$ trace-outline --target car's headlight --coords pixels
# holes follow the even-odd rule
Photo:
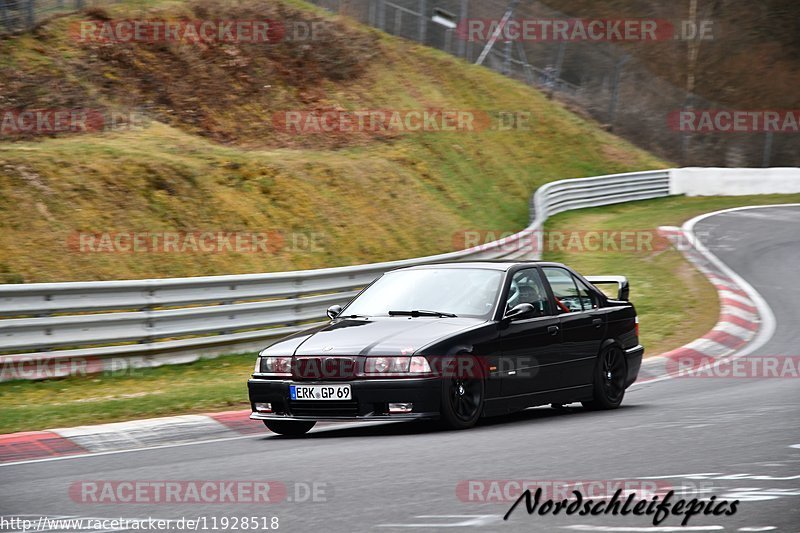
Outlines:
[[[286,377],[290,377],[292,374],[292,362],[293,358],[290,356],[280,356],[276,357],[272,356],[268,356],[264,357],[260,357],[256,365],[256,373],[266,375]]]
[[[409,372],[413,374],[426,374],[431,373],[432,370],[428,361],[425,357],[420,356],[416,356],[411,358],[411,360]]]
[[[423,374],[432,372],[430,366],[426,358],[421,356],[407,357],[367,357],[365,364],[365,373],[373,375],[412,374]]]

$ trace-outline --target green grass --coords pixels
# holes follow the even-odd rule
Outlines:
[[[19,431],[91,424],[181,414],[247,409],[249,405],[247,398],[247,381],[254,365],[255,355],[234,355],[182,365],[168,366],[151,369],[141,369],[118,375],[102,374],[39,382],[18,381],[0,384],[0,434]]]

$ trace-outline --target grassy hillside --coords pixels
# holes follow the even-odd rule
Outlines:
[[[184,276],[288,270],[397,259],[452,250],[458,244],[453,235],[465,229],[508,230],[524,227],[528,217],[527,200],[533,189],[549,180],[669,166],[573,114],[524,85],[424,47],[373,32],[345,19],[334,19],[300,2],[238,2],[232,6],[221,1],[122,3],[113,7],[50,20],[33,32],[0,41],[0,109],[98,109],[105,113],[134,111],[145,120],[134,128],[90,133],[0,138],[0,281],[23,282]],[[329,23],[316,41],[269,44],[117,44],[80,41],[69,31],[84,19],[151,19],[159,17],[229,19],[266,18]],[[495,126],[476,132],[290,134],[275,126],[273,115],[284,110],[472,110],[531,114],[530,127],[504,130]],[[196,231],[251,231],[283,236],[267,253],[81,253],[69,245],[77,232],[192,232]],[[316,239],[315,249],[289,246],[293,234]]]

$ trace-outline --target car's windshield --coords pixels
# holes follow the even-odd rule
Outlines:
[[[464,317],[488,318],[496,303],[502,280],[502,272],[488,269],[454,268],[423,269],[399,271],[386,274],[366,290],[343,311],[342,316],[360,315],[365,316],[389,316],[398,312],[424,311]]]

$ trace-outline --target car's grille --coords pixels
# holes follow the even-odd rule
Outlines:
[[[293,378],[301,380],[332,381],[351,380],[357,377],[357,367],[358,363],[357,358],[353,357],[320,356],[302,357],[296,357],[293,363]]]
[[[358,402],[354,400],[346,401],[289,401],[289,408],[293,416],[316,417],[354,417],[358,415]]]

